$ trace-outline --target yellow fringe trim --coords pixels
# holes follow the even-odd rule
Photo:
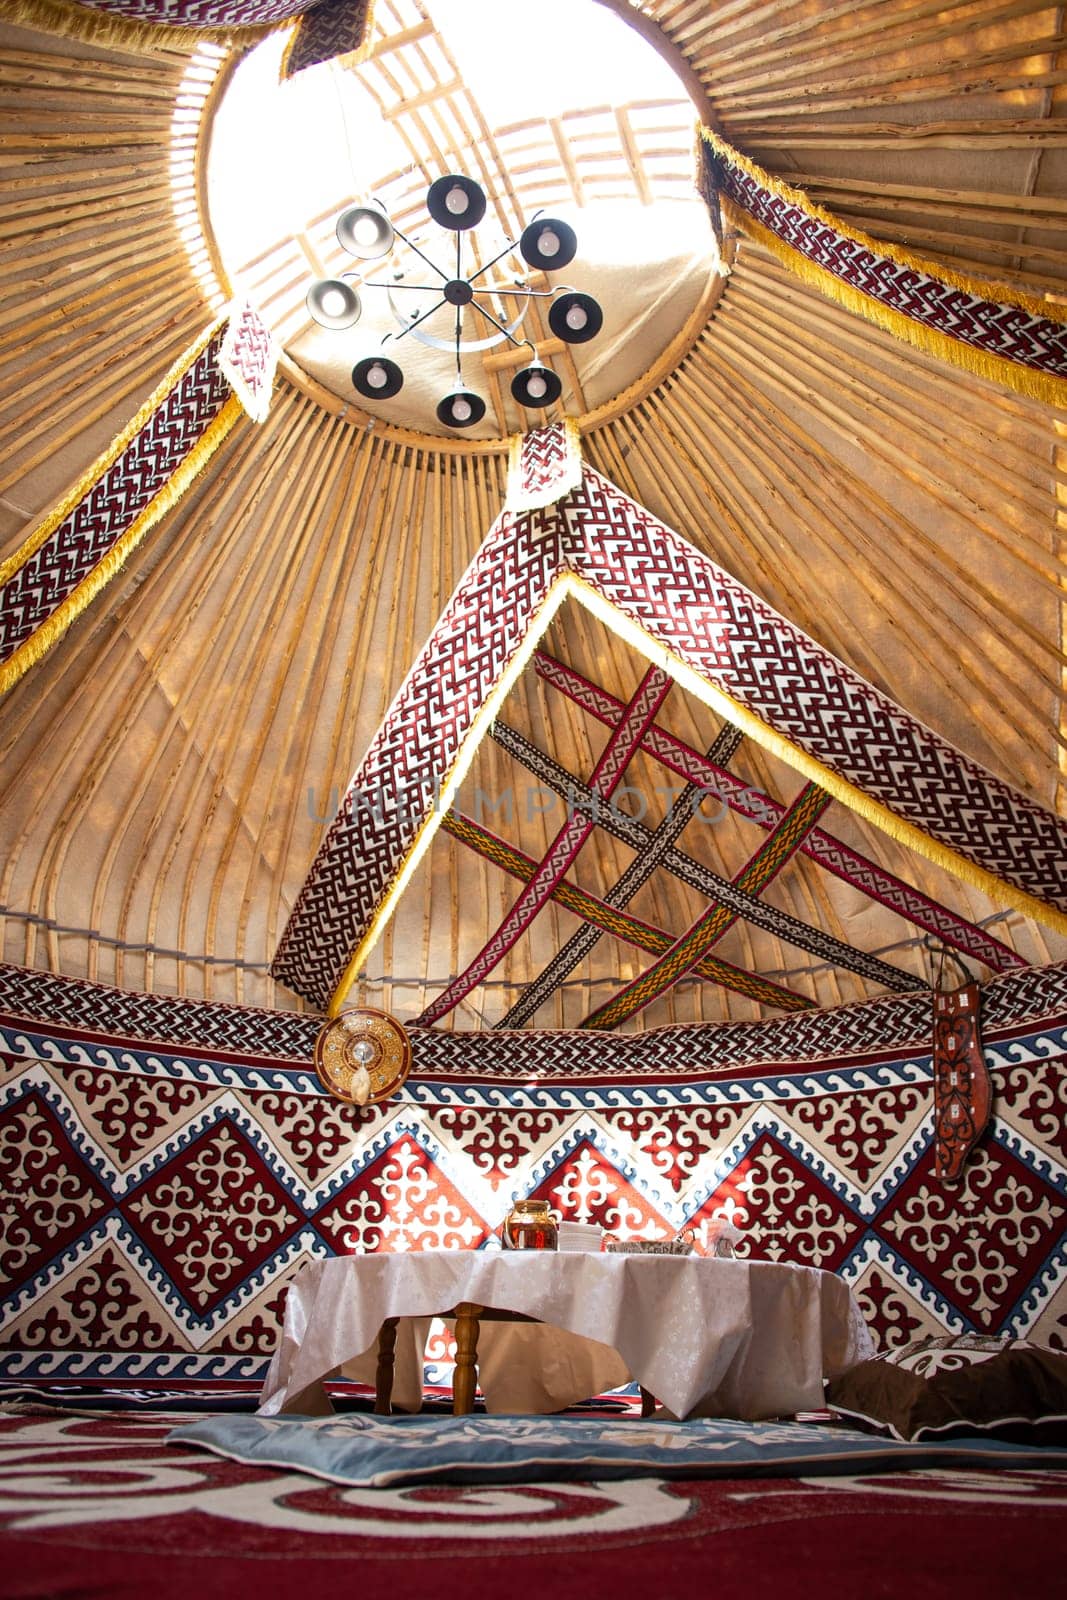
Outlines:
[[[725,196],[721,197],[726,219],[777,258],[791,273],[840,305],[922,351],[977,376],[993,381],[1054,407],[1067,407],[1067,378],[1057,376],[978,349],[915,320],[846,283],[793,248]]]
[[[1010,907],[1061,933],[1067,933],[1067,916],[930,837],[916,825],[904,820],[766,724],[760,717],[708,680],[611,603],[592,584],[566,569],[554,580],[534,614],[518,652],[477,713],[441,791],[438,804],[421,825],[410,848],[351,957],[329,1003],[327,1015],[337,1016],[369,953],[376,944],[457,793],[480,744],[511,689],[562,603],[572,597],[654,664],[659,665],[696,698],[868,822],[1004,906]]]
[[[0,589],[4,586],[36,552],[85,496],[96,481],[105,474],[143,428],[180,378],[204,350],[226,320],[228,313],[223,313],[177,361],[127,425],[29,535],[17,551],[0,566]]]
[[[528,434],[512,434],[509,443],[509,454],[505,498],[505,509],[514,515],[551,505],[578,487],[582,481],[583,463],[580,428],[577,419],[568,416],[563,419],[567,460],[561,481],[553,482],[533,496],[523,492],[522,457],[523,447]]]
[[[644,656],[671,674],[681,685],[720,716],[738,726],[757,743],[830,793],[834,798],[879,829],[987,895],[998,904],[1016,909],[1060,933],[1067,933],[1067,915],[1008,882],[936,840],[914,824],[904,820],[765,723],[757,715],[699,673],[624,614],[585,580],[568,573],[562,581],[570,595]]]
[[[338,1014],[367,957],[377,942],[458,792],[482,741],[490,729],[509,692],[529,661],[568,593],[569,574],[564,573],[553,580],[531,615],[521,644],[507,667],[477,711],[433,806],[421,825],[406,855],[350,959],[329,1003],[327,1015],[333,1018]]]
[[[700,126],[700,135],[718,155],[788,203],[797,207],[813,218],[823,222],[845,237],[897,263],[927,274],[964,291],[983,298],[1009,304],[1067,326],[1067,319],[1052,302],[1009,285],[964,274],[945,263],[918,255],[904,248],[853,228],[813,201],[802,191],[773,176],[705,126]]]
[[[983,351],[917,321],[841,279],[797,250],[724,194],[719,197],[727,222],[763,247],[797,277],[847,309],[915,347],[973,374],[1010,387],[1018,392],[1056,407],[1067,407],[1067,378],[1044,372],[990,352]],[[846,226],[834,215],[810,201],[801,191],[775,179],[704,127],[700,134],[718,154],[786,201],[865,248],[968,293],[1014,306],[1063,326],[1067,323],[1058,306],[1003,284],[977,279]]]
[[[167,482],[90,573],[0,668],[0,695],[5,694],[47,651],[66,631],[122,566],[150,528],[175,504],[244,412],[237,396],[231,395]]]
[[[352,50],[330,58],[348,66],[354,66],[365,60],[371,52],[371,39],[374,21],[374,0],[368,0],[365,13],[362,42]],[[304,16],[300,16],[291,31],[284,47],[279,70],[279,81],[284,82],[290,77],[289,68],[290,60],[305,20]]]
[[[173,45],[182,39],[206,40],[235,45],[252,43],[291,23],[292,18],[270,23],[238,26],[187,26],[176,24],[141,22],[76,4],[73,0],[4,0],[1,9],[4,20],[99,46],[141,51],[163,45]]]

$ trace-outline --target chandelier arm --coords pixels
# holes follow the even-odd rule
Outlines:
[[[428,257],[395,223],[391,223],[394,233],[422,260],[444,281],[448,281],[447,274]]]
[[[538,291],[526,286],[504,287],[494,287],[492,292],[500,295],[525,296],[529,298],[551,298],[562,293],[577,293],[571,286],[560,284],[543,291]]]
[[[501,251],[468,279],[468,283],[472,284],[493,266],[516,248],[519,242],[519,236],[511,237]],[[530,226],[543,214],[543,208],[540,208],[530,219]]]
[[[416,328],[424,321],[431,316],[447,302],[442,297],[426,312],[415,318],[409,323],[403,326],[397,335],[387,335],[387,337],[394,337],[397,341]]]
[[[390,292],[400,289],[426,293],[434,291],[437,285],[418,284],[396,281],[391,283],[364,279],[361,286],[365,288],[378,288]],[[359,271],[341,275],[359,277]]]
[[[468,283],[473,284],[485,273],[491,269],[494,265],[516,249],[518,243],[518,239],[510,239],[501,251],[467,279]]]
[[[472,307],[493,324],[508,341],[516,347],[521,349],[523,345],[529,345],[529,340],[517,341],[507,327],[503,324],[475,298],[470,303]],[[536,351],[532,345],[530,346],[536,356]]]

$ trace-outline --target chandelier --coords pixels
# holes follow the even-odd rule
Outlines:
[[[347,208],[336,220],[336,238],[348,254],[366,263],[380,263],[394,251],[397,237],[434,276],[431,281],[411,282],[399,258],[388,278],[370,276],[366,267],[314,282],[305,297],[309,313],[321,327],[338,331],[356,325],[362,314],[360,290],[384,291],[399,331],[385,334],[381,346],[408,338],[440,351],[455,352],[455,381],[435,409],[440,424],[457,429],[475,426],[485,414],[486,401],[464,383],[461,365],[463,355],[483,351],[506,342],[530,350],[531,361],[514,375],[510,388],[516,403],[536,411],[554,403],[563,391],[560,377],[539,359],[535,344],[520,335],[531,301],[548,300],[548,325],[555,337],[567,344],[581,344],[595,337],[604,322],[601,307],[593,297],[562,284],[535,290],[519,276],[506,283],[486,281],[492,267],[516,250],[529,267],[548,273],[567,267],[577,252],[577,238],[566,222],[539,213],[486,264],[464,271],[463,235],[478,226],[486,212],[486,197],[479,184],[464,175],[447,174],[429,185],[425,203],[432,221],[455,234],[455,253],[443,268],[391,221],[383,205],[376,200]],[[398,394],[404,383],[403,370],[391,356],[381,352],[358,361],[351,371],[355,391],[369,400],[388,400]],[[445,306],[454,311],[453,334],[446,339],[424,325]],[[499,315],[490,300],[517,300],[514,311]],[[408,296],[415,292],[424,298],[414,310]],[[433,301],[427,310],[420,309],[428,294]],[[465,320],[471,336],[464,338]]]

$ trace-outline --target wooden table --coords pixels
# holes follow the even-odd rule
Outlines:
[[[712,1414],[752,1420],[820,1407],[823,1381],[872,1354],[874,1348],[847,1284],[833,1274],[798,1265],[704,1258],[543,1252],[429,1251],[332,1258],[306,1264],[289,1287],[284,1328],[262,1393],[260,1414],[329,1411],[323,1381],[339,1373],[375,1387],[378,1406],[417,1410],[422,1399],[423,1351],[432,1317],[454,1315],[459,1350],[453,1395],[457,1412],[469,1411],[478,1377],[490,1412],[549,1412],[635,1380],[674,1415]]]
[[[453,1321],[456,1344],[456,1361],[453,1379],[453,1415],[463,1415],[472,1413],[477,1385],[477,1354],[482,1322],[535,1322],[539,1320],[517,1313],[465,1302],[440,1314],[445,1321]],[[396,1337],[400,1318],[391,1316],[382,1325],[378,1333],[375,1375],[375,1414],[391,1415]],[[649,1411],[655,1406],[650,1395],[642,1408],[647,1404]]]

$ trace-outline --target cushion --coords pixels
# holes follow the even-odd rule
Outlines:
[[[859,1365],[829,1382],[826,1403],[835,1414],[856,1426],[903,1440],[941,1439],[963,1434],[979,1434],[1023,1442],[1067,1444],[1067,1355],[1021,1340],[967,1334],[926,1336]]]

